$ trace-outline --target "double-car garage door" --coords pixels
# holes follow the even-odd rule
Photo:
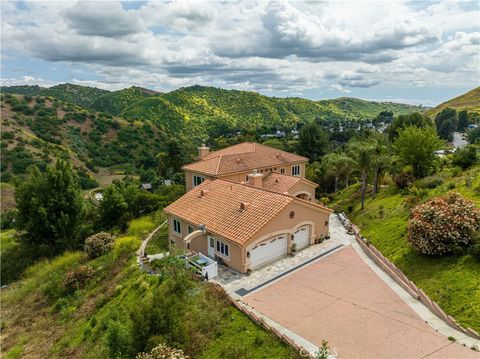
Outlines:
[[[287,254],[287,235],[283,234],[270,239],[263,242],[253,247],[250,251],[250,261],[251,265],[250,268],[254,269],[268,262]]]
[[[255,269],[269,262],[279,258],[287,254],[287,234],[281,234],[283,235],[276,236],[257,245],[250,249],[250,268]],[[309,226],[304,226],[295,231],[293,235],[293,239],[297,249],[298,250],[308,246],[309,242]]]

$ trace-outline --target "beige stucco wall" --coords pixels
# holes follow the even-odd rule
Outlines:
[[[196,237],[192,239],[190,245],[190,249],[195,252],[205,254],[203,255],[208,255],[207,234],[203,234]]]
[[[305,193],[305,192],[309,194],[312,200],[315,198],[315,190],[316,186],[317,185],[306,182],[299,182],[289,189],[289,194],[293,196],[297,196],[298,194]]]
[[[169,235],[169,244],[173,239],[175,247],[182,249],[187,249],[186,245],[183,240],[188,234],[188,225],[191,225],[195,230],[199,229],[193,225],[174,216],[168,215]],[[216,251],[216,245],[215,248],[215,254],[223,259],[226,265],[240,272],[244,272],[244,255],[245,251],[243,251],[242,247],[235,243],[218,236],[210,234],[211,236],[224,242],[229,245],[229,256],[227,257]],[[190,243],[190,250],[196,252],[200,252],[203,254],[208,255],[208,228],[206,234],[197,236],[192,239]],[[173,218],[181,221],[181,234],[175,233],[173,229]]]
[[[294,201],[285,208],[270,222],[263,228],[249,241],[244,246],[244,257],[246,260],[243,266],[243,273],[249,268],[249,260],[246,254],[249,249],[257,244],[274,236],[286,233],[288,238],[287,245],[289,249],[292,243],[291,234],[297,229],[308,224],[310,228],[310,244],[314,243],[315,239],[328,236],[328,224],[330,212],[326,211],[313,209],[310,205],[301,203],[300,201]],[[294,217],[290,219],[290,211],[295,213]]]
[[[285,169],[285,174],[291,175],[291,168],[296,165],[300,165],[300,177],[305,178],[306,162],[298,162],[300,163],[289,164],[281,166],[270,166],[256,169],[261,173],[266,174],[270,172],[281,173],[281,169]],[[203,177],[206,179],[212,179],[215,177],[199,173],[188,170],[184,170],[185,176],[185,182],[186,190],[189,191],[193,188],[193,175],[198,175]],[[220,178],[236,182],[241,182],[246,181],[246,176],[252,173],[252,170],[231,174],[219,176],[217,177]]]
[[[243,258],[244,252],[241,246],[224,238],[214,235],[210,236],[214,238],[220,240],[229,245],[229,256],[227,257],[220,253],[216,249],[216,244],[215,247],[215,255],[223,259],[224,263],[228,266],[240,272],[243,272]]]
[[[186,190],[187,192],[191,190],[193,187],[193,176],[196,175],[200,176],[205,178],[205,180],[214,178],[211,176],[209,176],[201,173],[193,172],[188,170],[184,170],[185,178],[185,184]]]

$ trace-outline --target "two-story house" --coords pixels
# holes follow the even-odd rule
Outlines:
[[[307,158],[255,143],[242,143],[210,154],[205,146],[200,147],[200,160],[184,167],[186,178],[187,193],[164,209],[168,216],[169,228],[169,237],[171,244],[184,249],[204,254],[225,264],[242,273],[256,269],[289,253],[293,250],[300,250],[328,236],[328,223],[331,210],[316,203],[314,197],[316,184],[304,179]]]
[[[242,183],[248,183],[250,176],[254,173],[262,175],[263,187],[278,192],[287,192],[292,195],[308,200],[313,200],[315,196],[315,189],[318,185],[305,179],[305,172],[308,159],[298,155],[253,142],[245,142],[210,153],[208,147],[202,145],[199,149],[198,161],[184,166],[185,180],[187,192],[207,179],[222,179]]]

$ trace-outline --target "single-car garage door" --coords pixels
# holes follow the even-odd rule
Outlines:
[[[309,227],[308,225],[300,228],[293,233],[293,241],[296,245],[296,249],[299,250],[308,246],[309,244]]]
[[[253,247],[250,251],[250,268],[254,269],[268,262],[287,254],[287,235],[281,235],[265,241]]]

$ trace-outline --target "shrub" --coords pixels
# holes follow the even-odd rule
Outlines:
[[[470,145],[464,148],[458,150],[454,154],[452,163],[456,166],[458,166],[463,169],[467,169],[473,166],[479,162],[479,157],[477,151],[477,147],[473,145]]]
[[[183,350],[168,347],[164,344],[160,344],[152,349],[149,353],[141,353],[137,354],[136,359],[185,359],[190,358],[184,354]]]
[[[414,248],[422,254],[433,255],[441,255],[453,252],[458,252],[472,243],[474,232],[480,229],[480,209],[477,208],[474,203],[464,198],[459,193],[450,193],[442,197],[435,198],[422,205],[419,205],[411,211],[411,218],[409,222],[408,235],[408,240]]]
[[[90,258],[95,258],[100,256],[106,253],[112,249],[114,244],[114,238],[111,234],[104,232],[99,232],[89,237],[85,240],[85,244],[84,249],[87,254]]]
[[[107,330],[107,344],[111,358],[128,358],[132,357],[131,353],[132,347],[132,341],[130,331],[126,325],[118,321],[110,320]]]
[[[87,265],[82,265],[75,270],[71,272],[67,272],[63,283],[65,291],[68,293],[72,293],[78,289],[84,288],[88,280],[93,277],[95,273],[94,269]]]
[[[430,176],[418,181],[418,185],[420,188],[424,188],[433,189],[443,184],[443,178],[439,176]]]
[[[399,189],[403,189],[409,187],[415,180],[415,178],[413,174],[409,172],[403,172],[394,177],[394,181],[397,186]]]

